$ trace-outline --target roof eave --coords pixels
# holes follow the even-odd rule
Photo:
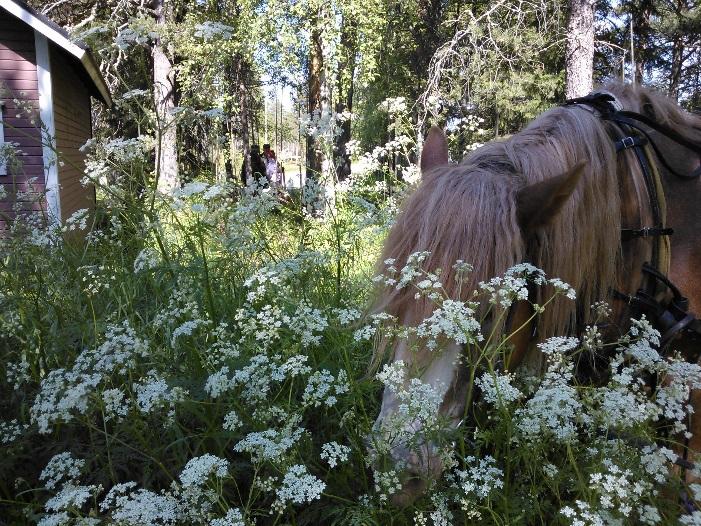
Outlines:
[[[108,88],[89,50],[84,47],[73,42],[64,30],[51,21],[36,13],[28,6],[13,0],[0,0],[0,6],[25,23],[81,62],[102,99],[109,108],[112,104],[112,99]]]
[[[84,52],[80,60],[87,73],[88,73],[96,88],[100,94],[103,101],[109,109],[113,103],[110,92],[101,74],[90,53]]]

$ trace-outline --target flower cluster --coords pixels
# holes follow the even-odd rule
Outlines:
[[[207,21],[195,26],[195,30],[194,35],[206,41],[216,39],[214,38],[230,39],[234,33],[234,28],[228,25],[219,22],[211,21]]]
[[[149,342],[138,337],[128,322],[119,325],[111,325],[106,329],[103,343],[94,350],[87,350],[81,353],[70,370],[60,368],[51,370],[43,380],[30,411],[32,422],[37,425],[41,433],[49,433],[54,423],[71,421],[74,413],[85,414],[88,410],[89,403],[95,389],[114,374],[125,375],[136,366],[138,358],[147,356]]]

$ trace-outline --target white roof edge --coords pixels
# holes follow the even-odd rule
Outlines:
[[[104,101],[108,107],[112,107],[112,100],[110,92],[98,68],[89,52],[84,51],[82,58],[80,59],[82,64],[92,80],[95,86],[101,94]]]
[[[0,0],[0,6],[27,24],[35,30],[76,58],[81,63],[88,74],[105,102],[109,106],[113,105],[109,90],[90,53],[85,49],[77,45],[60,32],[30,11],[23,6],[11,0]]]

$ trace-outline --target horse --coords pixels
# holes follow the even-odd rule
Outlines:
[[[701,228],[701,135],[701,117],[682,110],[674,101],[645,87],[612,83],[601,91],[545,111],[523,130],[506,139],[485,144],[457,164],[450,164],[446,135],[434,126],[425,141],[420,161],[421,183],[405,200],[385,242],[377,267],[382,273],[388,261],[401,268],[413,253],[426,252],[423,268],[429,273],[442,269],[440,279],[448,297],[468,301],[478,284],[522,262],[529,262],[570,284],[577,293],[575,303],[561,297],[533,323],[529,302],[519,301],[509,314],[510,327],[524,327],[512,337],[513,350],[512,368],[520,364],[541,368],[544,360],[534,344],[552,336],[576,335],[596,318],[591,305],[607,300],[614,307],[612,317],[623,330],[632,314],[640,314],[637,291],[659,292],[660,279],[669,284],[682,309],[660,331],[669,329],[676,347],[699,347],[698,342],[689,343],[670,327],[698,323],[689,311],[701,312],[701,245],[697,239]],[[439,389],[441,415],[456,428],[465,414],[465,347],[451,343],[437,356],[405,339],[384,341],[376,348],[376,363],[387,357],[411,365],[414,377]],[[394,498],[395,505],[407,505],[425,490],[427,481],[438,477],[444,468],[436,450],[427,444],[420,455],[399,446],[390,452],[392,460],[403,467],[402,489]],[[424,298],[417,299],[411,288],[379,285],[372,311],[391,314],[399,327],[415,326],[432,314],[434,304]],[[701,451],[701,393],[694,392],[691,403],[699,409],[692,416],[690,450]],[[395,414],[399,403],[393,391],[385,388],[376,429]],[[458,279],[454,263],[460,260],[472,263],[473,269],[466,279]],[[659,306],[660,319],[677,305],[673,299]],[[550,287],[541,287],[534,300],[539,302],[553,294]],[[420,434],[422,430],[415,421],[403,431]],[[657,260],[657,268],[642,272],[645,263]],[[659,177],[651,181],[650,171],[658,168]],[[691,299],[684,304],[677,288]],[[504,325],[489,330],[505,331]]]

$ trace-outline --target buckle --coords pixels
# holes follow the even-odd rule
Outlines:
[[[624,137],[621,141],[622,144],[624,149],[627,149],[636,145],[633,137],[627,136],[629,137]]]

